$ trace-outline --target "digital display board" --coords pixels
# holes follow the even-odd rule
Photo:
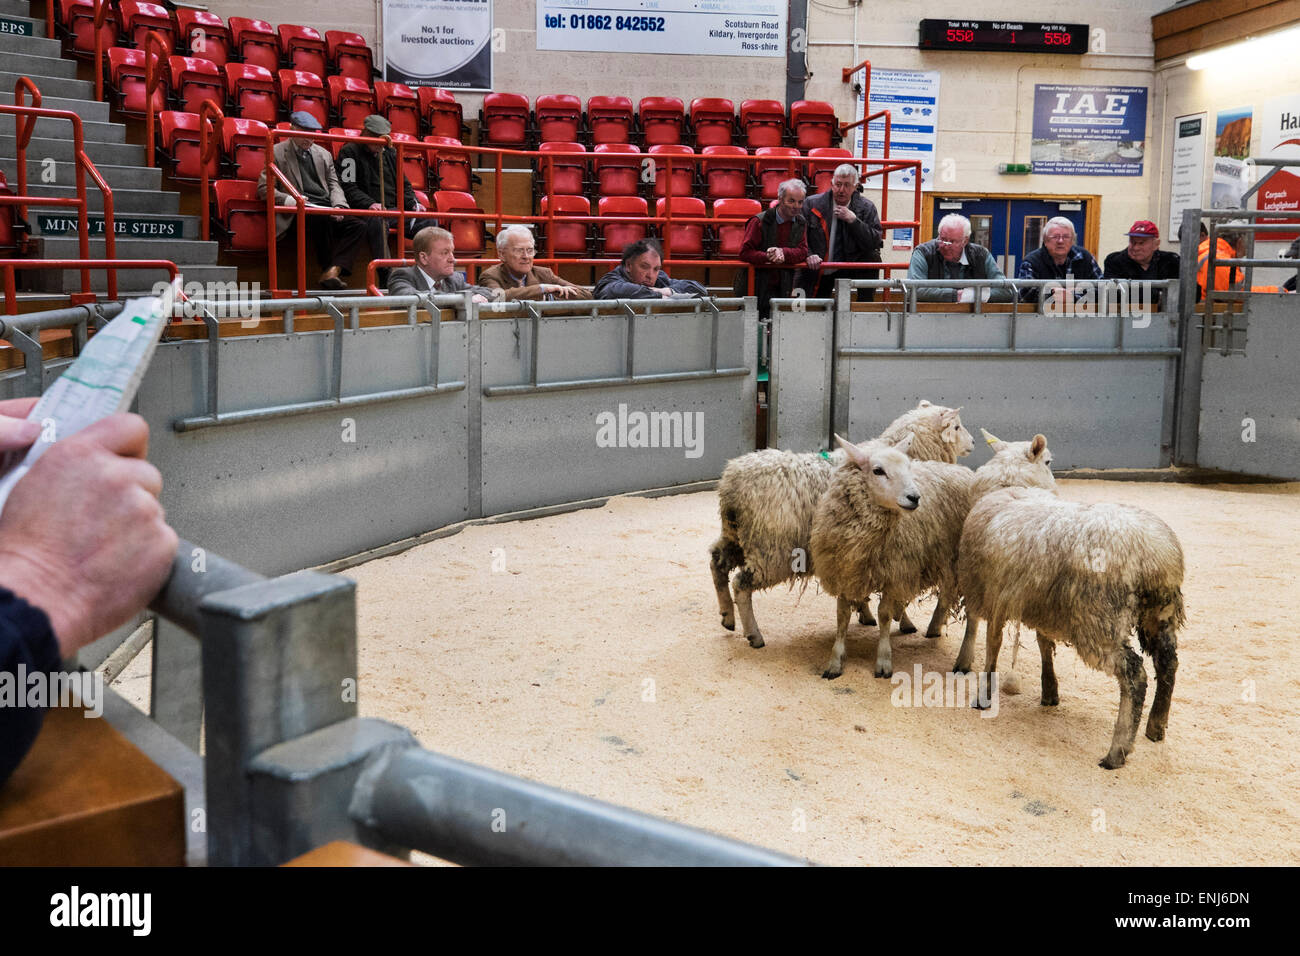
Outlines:
[[[1073,54],[1085,54],[1088,50],[1090,31],[1087,24],[1044,23],[1032,21],[1000,21],[925,19],[920,22],[919,47],[923,49]]]

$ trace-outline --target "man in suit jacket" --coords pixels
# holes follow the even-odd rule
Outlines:
[[[501,290],[506,301],[522,300],[592,299],[591,291],[562,278],[549,269],[532,265],[536,250],[533,234],[526,226],[515,224],[504,227],[496,236],[496,248],[502,263],[484,270],[479,277],[480,284],[486,287]]]
[[[500,295],[500,290],[469,284],[462,274],[455,272],[454,240],[451,233],[439,227],[425,227],[412,240],[416,266],[393,269],[388,280],[387,293],[392,296],[455,293],[470,290],[473,294],[473,301],[482,303],[496,300]]]
[[[834,170],[830,190],[810,197],[804,202],[803,211],[809,223],[807,267],[811,270],[821,270],[810,275],[816,282],[807,282],[807,290],[813,297],[828,297],[832,295],[835,280],[841,278],[876,279],[880,273],[873,269],[820,269],[822,262],[880,262],[883,232],[875,204],[858,193],[859,171],[853,164],[843,163]],[[873,290],[859,290],[859,300],[871,301]]]
[[[306,200],[308,207],[348,209],[348,202],[338,180],[331,154],[307,137],[296,137],[275,143],[272,160],[284,176]],[[304,216],[308,239],[314,247],[318,264],[323,271],[318,281],[322,288],[341,289],[346,287],[340,276],[349,275],[357,253],[366,240],[367,228],[361,218],[341,215],[308,215]],[[321,123],[307,111],[296,111],[290,117],[292,130],[306,132],[321,131]],[[277,240],[282,240],[296,222],[296,215],[283,213],[276,216]],[[294,205],[291,195],[275,188],[276,205]],[[264,168],[258,180],[257,196],[265,200],[267,172]]]

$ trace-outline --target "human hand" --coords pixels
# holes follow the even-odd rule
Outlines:
[[[654,291],[665,298],[670,298],[674,295],[673,290],[668,286],[655,288]]]
[[[857,217],[847,206],[833,205],[833,213],[836,218],[847,223],[856,221]]]
[[[784,255],[783,250],[779,247],[770,247],[767,251],[767,255],[770,262],[777,263],[784,263]]]
[[[62,656],[70,656],[74,651],[130,619],[158,593],[170,571],[179,538],[166,523],[158,499],[163,477],[146,459],[149,426],[138,415],[118,413],[96,422],[77,433],[54,443],[15,486],[0,516],[0,582],[48,615]]]
[[[368,207],[369,210],[375,211],[383,209],[382,204],[375,202],[377,203],[371,203]]]
[[[575,287],[557,284],[553,284],[548,288],[551,293],[565,299],[577,297],[578,291]]]
[[[483,304],[489,301],[486,297],[479,293],[475,293],[472,297],[472,302]]]
[[[972,303],[974,299],[975,288],[971,287],[959,289],[956,301],[959,303]]]
[[[21,450],[30,446],[41,432],[41,426],[39,422],[27,420],[27,416],[38,401],[36,397],[0,401],[0,452]]]
[[[815,269],[820,268],[824,260],[819,256],[811,253],[806,260],[806,265],[810,268]]]

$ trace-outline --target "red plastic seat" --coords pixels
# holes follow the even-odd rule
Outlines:
[[[93,0],[63,0],[63,23],[69,34],[68,40],[72,53],[84,56],[93,56],[95,48],[94,27],[95,10]],[[100,31],[103,49],[107,50],[119,44],[120,35],[119,22],[115,9],[111,8]]]
[[[756,173],[761,186],[760,193],[762,200],[772,200],[777,198],[780,182],[799,176],[803,164],[799,162],[800,156],[799,150],[788,147],[762,147],[755,150],[755,156],[768,158],[766,162],[760,161],[755,163]]]
[[[785,112],[783,104],[776,100],[747,100],[742,102],[740,109],[740,125],[748,148],[775,147],[782,144],[785,127]]]
[[[273,73],[280,69],[280,52],[279,41],[271,24],[263,20],[238,17],[230,17],[228,21],[233,43],[232,49],[245,64],[259,66]]]
[[[410,87],[400,83],[381,81],[375,81],[374,88],[378,112],[385,116],[390,122],[394,133],[402,133],[418,137],[420,110],[417,94]]]
[[[222,68],[229,60],[233,45],[230,31],[221,17],[207,11],[179,7],[176,11],[176,18],[179,35],[179,49],[187,56],[205,58]]]
[[[802,150],[831,147],[839,125],[834,110],[829,102],[800,100],[792,104],[790,111],[790,124],[794,134],[796,146]]]
[[[682,101],[674,97],[646,97],[641,99],[638,108],[641,127],[646,145],[673,145],[681,143],[681,135],[684,122],[684,107]]]
[[[680,223],[674,222],[670,229],[666,223],[660,223],[660,230],[664,238],[665,258],[702,257],[705,253],[704,241],[705,223]],[[656,205],[656,215],[662,217],[667,215],[667,209],[671,208],[673,217],[707,218],[707,211],[703,200],[690,196],[674,196],[658,199]]]
[[[601,223],[599,225],[602,255],[619,256],[626,245],[646,237],[648,224],[631,222]],[[603,218],[620,216],[624,217],[637,216],[644,217],[648,215],[648,207],[645,199],[638,196],[603,196],[598,203],[598,215]]]
[[[593,152],[593,170],[597,183],[598,194],[602,196],[633,196],[638,194],[644,158],[638,155],[639,151],[636,147],[626,144],[609,143],[596,146]]]
[[[119,109],[131,115],[144,116],[146,109],[146,63],[144,50],[131,48],[115,47],[108,51],[108,72],[110,89],[114,91]],[[152,107],[156,112],[166,108],[168,85],[164,63],[160,78],[152,99]]]
[[[593,96],[588,99],[587,112],[587,122],[593,145],[610,144],[625,144],[630,142],[633,119],[633,104],[629,98],[621,96]]]
[[[692,101],[690,109],[692,126],[694,130],[697,149],[711,146],[732,145],[733,135],[735,120],[735,105],[730,99],[707,98],[697,98]]]
[[[550,237],[553,241],[552,251],[556,255],[586,256],[588,248],[587,238],[588,232],[588,223],[563,223],[555,221]],[[542,216],[548,215],[553,204],[555,216],[590,216],[590,203],[585,197],[574,195],[542,196],[540,210]],[[544,248],[543,243],[539,241],[538,248]]]
[[[824,192],[830,189],[834,169],[843,162],[854,158],[849,150],[833,147],[808,149],[808,176],[813,185],[810,189],[810,194]]]
[[[22,241],[21,228],[17,222],[16,210],[14,205],[2,204],[0,208],[0,250],[11,255],[18,251]],[[9,185],[4,171],[0,169],[0,196],[16,196],[16,191]]]
[[[744,198],[724,198],[716,200],[713,204],[714,231],[718,241],[717,256],[724,259],[737,259],[743,243],[745,229],[749,220],[762,211],[762,204],[756,200]]]
[[[439,216],[439,222],[445,222],[445,226],[453,235],[453,244],[456,252],[468,256],[481,256],[486,248],[486,233],[483,220],[460,218],[452,216]],[[482,214],[483,210],[479,208],[473,196],[469,192],[459,191],[438,190],[433,197],[435,210],[440,213],[460,211]]]
[[[348,76],[330,76],[327,80],[330,104],[334,112],[338,116],[341,126],[351,129],[361,129],[366,117],[376,112],[375,95],[373,90],[367,82]]]
[[[257,198],[257,183],[249,180],[220,180],[213,185],[217,210],[216,219],[228,235],[228,247],[231,251],[250,252],[266,251],[267,245],[267,221],[265,200]]]
[[[135,0],[123,0],[118,5],[122,21],[123,40],[138,48],[143,48],[146,34],[151,31],[157,31],[167,42],[167,54],[175,50],[176,28],[169,11],[161,5]]]
[[[233,117],[226,117],[222,126],[222,146],[233,178],[256,181],[265,167],[267,150],[266,146],[267,124],[256,120]]]
[[[326,76],[326,66],[327,46],[321,34],[313,28],[291,24],[280,24],[277,31],[279,39],[282,59],[289,64],[289,68],[298,71],[313,74],[322,79]]]
[[[224,68],[229,96],[235,114],[243,119],[256,120],[269,126],[277,121],[280,107],[279,94],[274,77],[266,68],[250,63],[228,63]]]
[[[319,76],[309,72],[292,69],[283,69],[278,72],[280,98],[288,113],[304,110],[314,115],[323,128],[329,126],[327,101],[324,85]]]
[[[537,171],[537,175],[543,191],[550,194],[579,196],[583,194],[587,162],[583,157],[553,157],[548,163],[539,157]],[[544,153],[586,152],[585,147],[575,142],[544,142],[539,145],[539,152]],[[551,171],[551,178],[548,186],[547,179],[548,167]]]
[[[565,94],[540,95],[536,100],[535,109],[536,120],[540,133],[541,142],[572,142],[577,140],[581,122],[582,110],[581,100],[576,96]]]
[[[431,87],[420,87],[417,92],[420,115],[428,127],[430,135],[443,137],[459,141],[462,137],[463,119],[463,107],[448,90]]]
[[[362,134],[359,129],[354,129],[338,127],[330,127],[327,132],[333,135],[345,136],[351,138],[359,138]],[[341,150],[347,143],[340,140],[332,140],[327,143],[321,143],[330,149],[335,160],[337,161]],[[286,128],[290,128],[289,124],[277,124],[282,125]]]
[[[413,189],[428,190],[428,159],[427,152],[421,148],[411,148],[403,147],[401,154],[402,168],[406,178],[410,181]],[[420,140],[408,134],[394,131],[392,137],[395,147],[398,142],[419,144]]]
[[[655,196],[689,196],[694,192],[695,164],[690,146],[669,144],[649,147],[648,151],[654,158],[655,177],[653,191]],[[670,168],[666,156],[685,156],[687,159],[675,160]]]
[[[329,63],[337,74],[355,78],[370,84],[373,73],[373,55],[364,38],[358,33],[332,30],[325,33]]]
[[[522,147],[526,141],[529,106],[527,97],[512,93],[491,93],[484,96],[481,117],[480,134],[484,142],[503,147]]]
[[[171,164],[171,175],[177,180],[199,181],[201,174],[200,149],[200,128],[199,117],[196,113],[177,111],[164,111],[158,114],[158,138],[163,158]],[[208,176],[214,180],[218,177],[220,151],[218,139],[218,146],[208,164]]]
[[[746,195],[749,168],[748,153],[742,146],[705,146],[702,152],[705,157],[702,162],[707,194],[710,199],[731,198],[740,198]]]
[[[225,76],[213,61],[203,58],[174,55],[168,58],[168,71],[171,87],[184,111],[197,114],[201,103],[205,100],[211,100],[216,107],[224,109],[226,101],[226,91]]]
[[[469,154],[463,148],[460,140],[451,137],[435,136],[425,136],[423,142],[440,147],[429,159],[430,168],[435,172],[440,187],[449,191],[470,192],[472,185],[472,172]]]

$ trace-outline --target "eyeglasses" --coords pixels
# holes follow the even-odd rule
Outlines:
[[[962,239],[956,240],[949,240],[941,238],[937,239],[938,245],[946,247],[951,247],[963,245],[968,241],[964,236]]]
[[[535,255],[536,251],[537,251],[535,246],[523,247],[517,247],[517,246],[510,250],[517,254],[531,256]]]
[[[1067,234],[1053,234],[1045,237],[1044,242],[1064,242],[1068,243],[1072,241],[1072,237]]]

